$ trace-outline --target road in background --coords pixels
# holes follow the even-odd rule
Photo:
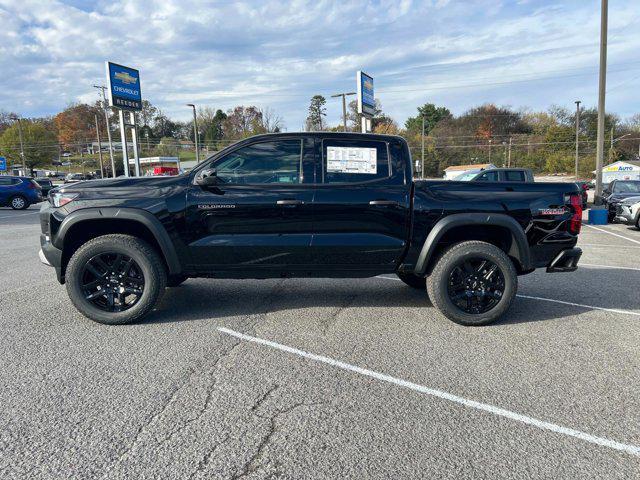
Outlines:
[[[391,277],[350,280],[190,280],[177,289],[168,289],[159,307],[144,323],[113,328],[90,322],[74,310],[52,270],[37,261],[39,227],[36,205],[23,213],[0,208],[0,383],[0,477],[5,478],[420,478],[502,477],[521,478],[632,478],[640,472],[639,456],[460,404],[265,345],[240,339],[217,330],[221,327],[423,386],[633,447],[640,445],[640,284],[639,245],[622,237],[640,240],[639,231],[622,225],[610,225],[597,230],[585,227],[580,239],[583,266],[573,274],[536,273],[519,278],[521,294],[504,320],[490,327],[464,328],[445,319],[431,306],[424,292],[413,290]]]

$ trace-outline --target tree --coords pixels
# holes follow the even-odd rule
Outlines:
[[[138,112],[138,116],[142,127],[149,127],[153,124],[154,120],[159,113],[159,109],[152,104],[147,100],[142,100],[142,109]]]
[[[222,110],[218,109],[211,120],[205,128],[205,143],[217,149],[220,141],[224,138],[224,124],[227,118],[227,116]]]
[[[56,135],[41,122],[35,122],[28,120],[21,120],[20,125],[16,122],[6,129],[0,137],[0,150],[8,159],[12,164],[22,164],[31,171],[32,176],[35,167],[51,164],[52,160],[57,158],[59,150]],[[22,129],[22,134],[24,149],[24,163],[20,157],[21,148],[20,145],[20,126]]]
[[[259,110],[261,114],[262,122],[262,127],[265,133],[276,133],[280,132],[284,125],[284,122],[281,116],[276,113],[273,109],[268,107]]]
[[[174,137],[177,133],[179,129],[179,125],[175,122],[169,119],[162,111],[158,109],[158,112],[153,121],[152,133],[155,138]]]
[[[418,116],[408,118],[405,123],[405,128],[410,131],[415,132],[420,132],[422,125],[422,119],[424,116],[424,134],[428,135],[441,120],[453,118],[451,112],[445,107],[437,107],[431,103],[427,103],[422,106],[417,108],[418,112]]]
[[[306,129],[309,131],[322,131],[323,127],[323,117],[326,117],[326,100],[324,96],[320,95],[314,95],[311,99],[309,108],[308,109],[308,115],[306,121]]]
[[[253,106],[246,107],[242,106],[236,106],[233,110],[229,110],[223,127],[226,139],[235,140],[248,137],[261,131],[262,125],[262,113],[257,107]]]
[[[361,132],[362,115],[358,113],[358,106],[356,100],[351,100],[348,105],[347,114],[348,130],[356,132]],[[390,117],[387,116],[383,113],[380,101],[376,98],[374,112],[372,116],[372,130],[374,130],[378,122],[383,123],[387,123]]]
[[[2,134],[6,129],[10,127],[13,122],[13,119],[17,117],[17,114],[16,114],[12,112],[0,111],[0,134]]]
[[[75,147],[81,152],[83,145],[96,140],[95,115],[102,115],[102,111],[98,104],[93,105],[83,104],[73,104],[54,117],[54,122],[58,132],[58,141],[67,148],[71,148]]]

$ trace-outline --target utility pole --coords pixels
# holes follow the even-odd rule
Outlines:
[[[101,142],[99,130],[99,126],[98,119],[97,115],[94,115],[96,130],[98,146],[98,150],[100,167],[101,177],[104,178],[104,172],[102,155]]]
[[[348,131],[347,130],[347,117],[346,100],[346,96],[349,96],[356,95],[356,92],[346,92],[344,93],[340,93],[332,95],[330,96],[333,98],[342,97],[343,118],[343,122],[344,132]]]
[[[27,169],[26,168],[23,139],[23,134],[21,120],[20,118],[16,116],[15,119],[18,125],[19,138],[20,146],[20,151],[21,163],[22,163],[21,167],[25,169]]]
[[[579,139],[580,117],[580,107],[581,101],[575,101],[576,107],[576,129],[575,162],[575,178],[577,181],[579,174]]]
[[[192,107],[193,111],[194,125],[195,149],[196,149],[196,163],[200,163],[199,156],[199,151],[198,132],[197,121],[196,106],[193,104],[188,104],[186,105]]]
[[[105,118],[108,141],[109,150],[112,172],[112,177],[115,178],[116,176],[116,171],[113,150],[111,134],[109,121],[108,110],[108,105],[105,92],[107,87],[100,85],[93,85],[94,88],[101,90],[102,97],[103,101],[103,107]]]
[[[605,116],[606,90],[607,47],[608,11],[608,0],[601,0],[601,24],[600,47],[599,95],[598,106],[597,151],[595,205],[602,205],[602,173],[604,157]]]
[[[425,141],[424,143],[425,137],[425,131],[424,133],[425,127],[425,119],[423,114],[422,116],[422,120],[421,141],[421,157],[422,163],[421,172],[421,176],[424,180],[425,157]]]
[[[511,161],[512,143],[512,138],[510,135],[509,139],[508,150],[508,163],[507,161],[508,167],[511,167]]]
[[[491,151],[492,143],[492,139],[489,139],[489,165],[491,162]]]
[[[613,149],[614,141],[614,127],[612,124],[611,130],[610,147],[611,151]]]

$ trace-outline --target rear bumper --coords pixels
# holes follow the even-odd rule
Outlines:
[[[582,250],[579,248],[572,248],[561,251],[547,267],[546,271],[549,273],[568,272],[575,271],[578,267],[578,263],[582,254]]]
[[[40,237],[41,248],[39,252],[39,257],[42,263],[54,267],[58,281],[64,284],[64,278],[62,274],[62,251],[51,244],[49,236],[42,234]]]

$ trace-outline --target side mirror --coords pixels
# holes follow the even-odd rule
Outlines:
[[[196,183],[201,186],[207,187],[217,185],[218,182],[216,170],[214,167],[209,169],[205,169],[199,173],[196,179]]]

